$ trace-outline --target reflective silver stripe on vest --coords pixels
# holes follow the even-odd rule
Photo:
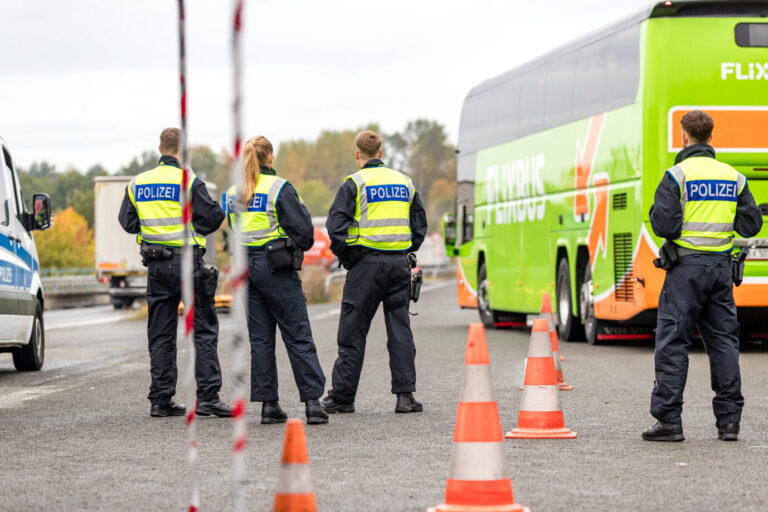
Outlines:
[[[136,198],[136,177],[133,177],[130,182],[129,185],[134,202],[135,202]]]
[[[407,241],[411,241],[412,237],[410,234],[386,234],[384,235],[372,235],[366,236],[360,235],[360,238],[373,242],[392,242]]]
[[[141,233],[141,238],[147,241],[176,241],[183,242],[184,236],[184,231],[177,231],[177,232],[161,234],[153,234]],[[191,234],[192,237],[196,237],[205,238],[192,229]]]
[[[682,225],[682,231],[712,232],[719,233],[724,232],[733,232],[733,223],[718,223],[696,222],[684,222]]]
[[[733,236],[726,238],[719,238],[697,237],[682,237],[677,240],[696,246],[703,246],[716,247],[728,245],[732,242]]]
[[[680,189],[681,199],[681,204],[684,206],[687,201],[687,189],[685,185],[686,181],[684,172],[679,165],[675,165],[667,171],[674,177],[678,184]]]
[[[269,238],[274,231],[279,230],[279,226],[276,215],[276,198],[282,187],[288,181],[277,176],[267,195],[266,213],[270,227],[260,230],[240,232],[239,242],[244,244],[257,242]]]
[[[171,218],[142,219],[140,221],[141,226],[152,227],[179,225],[183,224],[183,217],[173,217]]]
[[[738,172],[737,173],[737,183],[738,189],[737,194],[740,194],[746,182],[746,177],[742,174]]]
[[[368,211],[366,187],[365,181],[359,173],[355,173],[350,176],[358,186],[358,190],[360,209],[360,220],[358,224],[358,228],[387,227],[410,226],[409,219],[396,218],[394,219],[380,219],[368,220],[367,215]],[[409,205],[412,201],[414,192],[413,186],[409,184]],[[382,240],[374,240],[370,237],[364,237],[360,237],[372,241],[384,241]],[[412,240],[409,236],[406,240]]]

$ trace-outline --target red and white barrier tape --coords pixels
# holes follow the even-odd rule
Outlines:
[[[193,249],[191,242],[191,222],[192,214],[189,190],[190,171],[188,165],[188,152],[186,74],[185,35],[185,17],[184,0],[178,0],[179,26],[179,50],[181,133],[181,160],[183,171],[180,197],[181,201],[184,230],[184,246],[181,265],[181,282],[182,300],[184,304],[184,333],[183,342],[188,351],[186,378],[187,401],[188,407],[186,418],[188,441],[188,460],[189,512],[196,512],[199,507],[199,495],[196,479],[197,437],[195,417],[197,401],[196,396],[194,331],[194,272]]]
[[[247,508],[247,490],[245,449],[247,444],[246,401],[247,357],[246,343],[247,337],[246,311],[247,305],[246,287],[248,275],[246,248],[241,242],[241,215],[236,213],[233,224],[232,251],[233,259],[231,275],[231,281],[233,297],[233,316],[235,327],[233,342],[233,361],[232,365],[234,378],[233,391],[233,443],[232,447],[233,467],[232,482],[233,506],[234,512],[245,512]],[[232,112],[233,116],[233,152],[231,164],[231,182],[237,186],[233,199],[240,204],[244,181],[242,162],[242,81],[241,40],[244,0],[233,0],[232,38],[233,90]],[[235,208],[237,213],[243,208]]]

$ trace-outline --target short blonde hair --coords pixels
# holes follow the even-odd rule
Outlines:
[[[362,157],[374,158],[378,157],[382,142],[380,135],[372,130],[366,130],[357,134],[355,140],[356,149]]]

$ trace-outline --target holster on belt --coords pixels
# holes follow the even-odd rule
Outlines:
[[[744,273],[745,261],[749,253],[749,247],[743,247],[741,251],[735,255],[731,255],[730,264],[731,262],[731,273],[734,285],[738,287],[742,282]]]
[[[679,264],[679,259],[680,257],[677,248],[678,246],[667,239],[659,250],[659,257],[653,261],[654,266],[664,270],[668,270]]]
[[[301,270],[303,263],[304,251],[298,247],[292,239],[288,238],[284,238],[268,242],[265,247],[267,257],[271,271],[290,269],[295,270]]]
[[[423,271],[418,265],[416,255],[415,253],[409,253],[407,257],[408,257],[409,266],[411,270],[410,291],[410,300],[415,303],[419,301],[420,291],[423,281]]]
[[[204,296],[209,297],[215,296],[218,284],[219,270],[213,266],[208,267],[202,266],[200,274],[200,282],[202,285],[202,292]]]
[[[159,245],[142,243],[140,247],[140,253],[142,257],[142,263],[146,268],[150,261],[165,260],[173,258],[173,251],[167,247]]]

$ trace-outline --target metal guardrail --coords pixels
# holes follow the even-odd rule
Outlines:
[[[44,294],[52,296],[81,295],[107,293],[110,287],[109,283],[104,284],[97,280],[94,268],[64,268],[60,269],[41,269],[40,273]]]

